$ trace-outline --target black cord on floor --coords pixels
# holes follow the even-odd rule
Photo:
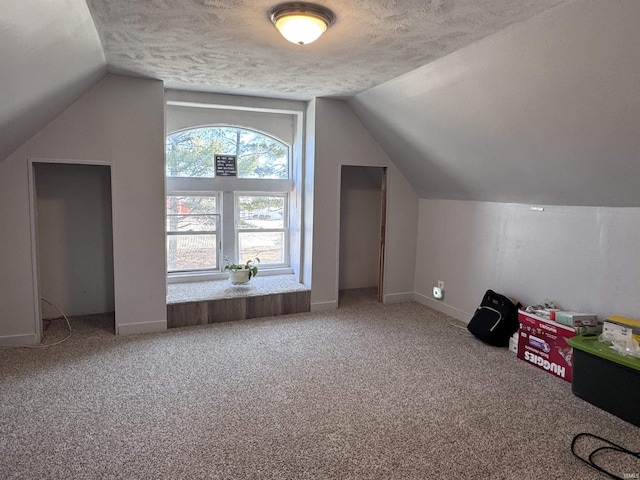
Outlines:
[[[597,454],[607,451],[611,451],[620,453],[631,456],[636,458],[640,458],[640,452],[633,452],[602,437],[588,433],[580,433],[575,435],[571,444],[571,450],[572,454],[583,462],[600,472],[616,480],[626,480],[628,479],[616,475],[606,470],[595,462],[595,458]],[[575,450],[575,447],[578,440],[584,437],[593,438],[601,441],[607,444],[607,446],[599,447],[592,451],[586,459],[577,454]]]

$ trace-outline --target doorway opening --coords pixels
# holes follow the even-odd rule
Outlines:
[[[115,333],[115,320],[111,172],[111,166],[79,163],[58,163],[34,161],[32,165],[33,205],[32,209],[34,232],[36,292],[40,315],[36,329],[39,342],[46,336],[53,335],[57,337],[65,333],[67,326],[65,322],[56,322],[64,317],[83,317],[84,322],[95,323],[97,327]]]
[[[383,302],[384,284],[384,262],[386,223],[387,179],[386,167],[343,166],[341,171],[340,226],[339,281],[339,307],[350,303]]]

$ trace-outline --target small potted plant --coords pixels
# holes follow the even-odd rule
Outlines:
[[[235,285],[244,284],[250,281],[251,278],[257,276],[258,272],[258,267],[252,263],[260,263],[260,258],[255,258],[247,261],[243,264],[230,263],[229,259],[228,257],[224,257],[225,264],[224,271],[229,271],[229,278],[232,284]]]

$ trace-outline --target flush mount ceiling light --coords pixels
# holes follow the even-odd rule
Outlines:
[[[270,12],[271,20],[284,38],[293,43],[300,45],[305,45],[311,43],[319,38],[335,20],[335,16],[332,11],[320,5],[298,2],[290,2],[276,5]]]

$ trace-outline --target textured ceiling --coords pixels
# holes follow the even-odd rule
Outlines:
[[[338,20],[316,43],[302,47],[294,45],[283,39],[268,19],[268,12],[278,1],[268,0],[87,0],[105,51],[108,67],[110,72],[162,79],[168,88],[243,94],[306,100],[319,96],[349,97],[417,68],[506,27],[569,0],[338,0],[316,1],[335,11]]]

